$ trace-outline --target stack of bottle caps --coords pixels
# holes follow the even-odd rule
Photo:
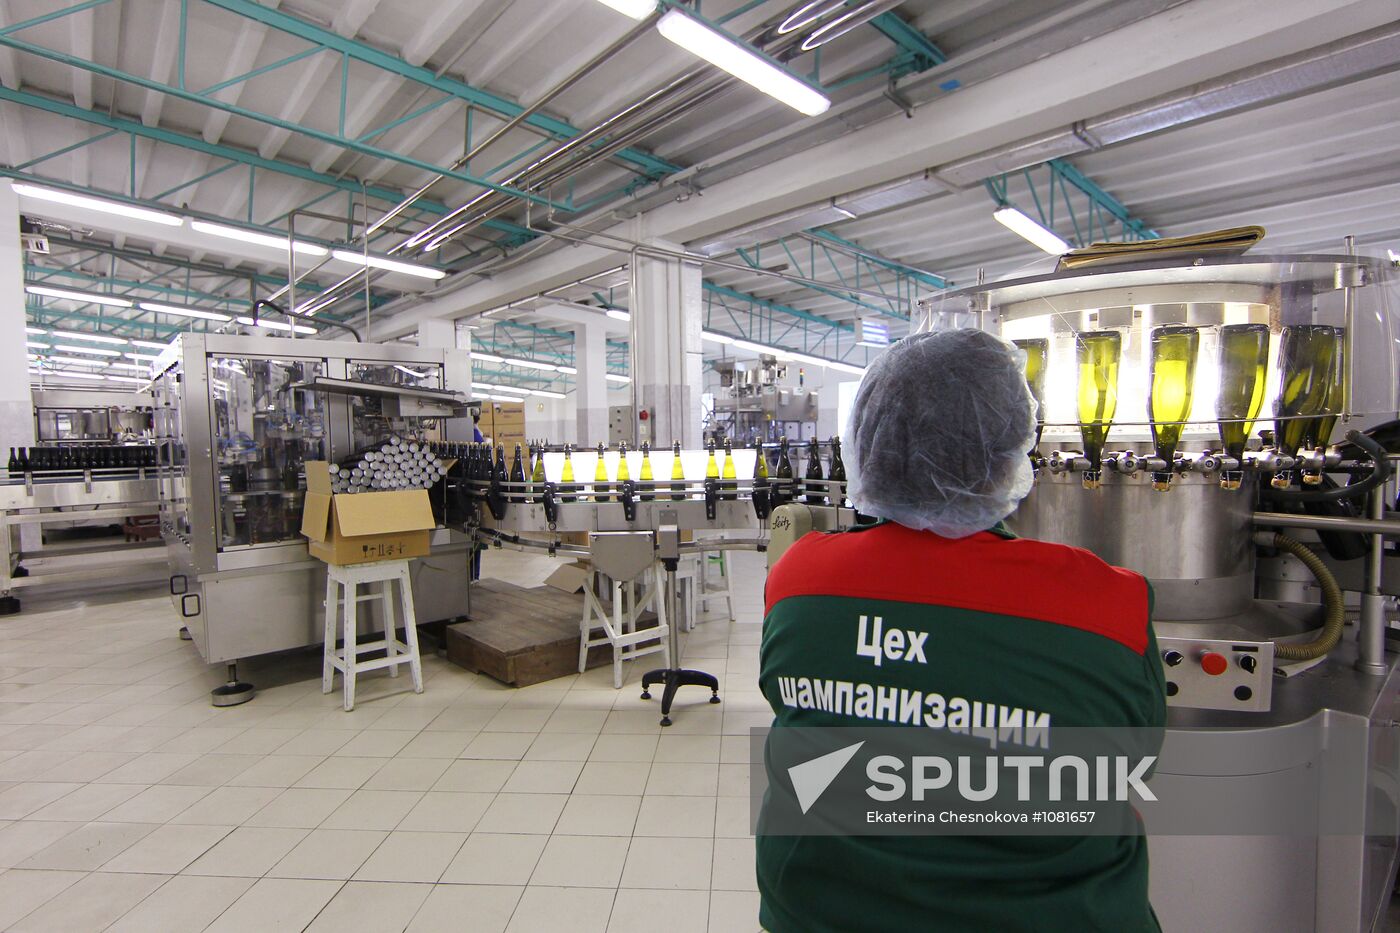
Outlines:
[[[395,436],[382,444],[368,447],[336,464],[329,465],[332,481],[332,490],[336,493],[353,493],[431,488],[436,482],[447,474],[447,469],[428,444]]]

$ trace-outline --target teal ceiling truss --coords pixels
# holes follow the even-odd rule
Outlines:
[[[1160,238],[1161,234],[1136,217],[1116,198],[1064,159],[1054,159],[1038,165],[986,179],[984,184],[991,198],[1000,206],[1015,206],[1076,247],[1083,247],[1095,242],[1130,242]],[[1024,197],[1018,197],[1024,187]]]

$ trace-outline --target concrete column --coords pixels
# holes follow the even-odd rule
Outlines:
[[[455,321],[448,319],[434,319],[420,322],[418,333],[418,347],[423,348],[441,348],[446,350],[444,365],[444,388],[471,396],[471,364],[468,332],[463,332],[460,336]],[[471,419],[451,419],[444,425],[444,440],[458,442],[469,442],[473,437]]]
[[[574,326],[575,367],[578,371],[574,377],[577,436],[580,443],[595,444],[608,441],[608,383],[606,379],[606,329],[600,325],[587,324]]]
[[[0,181],[0,447],[6,457],[10,446],[32,446],[34,442],[33,407],[27,369],[25,296],[23,278],[23,258],[19,230],[19,200],[8,181]]]
[[[686,449],[698,447],[701,439],[702,347],[703,298],[700,266],[696,264],[638,256],[634,272],[635,292],[630,299],[632,396],[637,407],[648,411],[653,446],[664,447],[678,439]],[[655,245],[667,249],[679,249],[679,245],[655,240]]]

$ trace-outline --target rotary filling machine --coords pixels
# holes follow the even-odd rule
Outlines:
[[[1149,820],[1152,901],[1165,930],[1303,931],[1379,929],[1394,884],[1400,831],[1400,678],[1387,641],[1395,625],[1400,559],[1386,541],[1398,532],[1390,467],[1397,450],[1397,365],[1400,343],[1394,269],[1348,251],[1339,255],[1192,254],[1085,267],[972,287],[921,302],[921,329],[978,326],[1015,341],[1026,354],[1028,380],[1039,405],[1034,487],[1008,523],[1023,536],[1079,546],[1148,577],[1155,594],[1153,617],[1169,696],[1168,732],[1155,784],[1203,799],[1279,801],[1270,825],[1186,837]],[[1327,822],[1341,809],[1345,830]]]

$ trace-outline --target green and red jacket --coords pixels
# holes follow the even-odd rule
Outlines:
[[[918,691],[949,720],[977,700],[979,717],[994,704],[1053,727],[1162,727],[1165,721],[1165,682],[1150,622],[1151,592],[1144,578],[1077,548],[1017,538],[999,528],[957,540],[884,522],[833,534],[810,533],[796,542],[771,570],[766,585],[760,684],[776,715],[774,726],[876,726],[851,707],[814,694],[814,685],[836,682]],[[763,927],[772,933],[871,931],[1050,931],[1152,933],[1159,927],[1149,905],[1147,844],[1143,836],[770,836],[759,833],[756,863]],[[903,655],[918,640],[918,657],[873,657],[870,633],[860,631],[863,616],[905,632]]]

